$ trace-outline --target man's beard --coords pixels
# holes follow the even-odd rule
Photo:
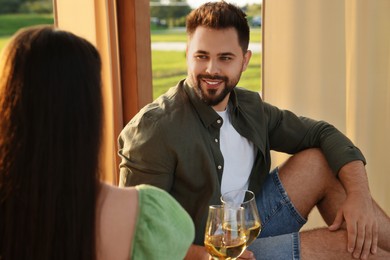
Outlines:
[[[221,76],[215,75],[217,76],[204,75],[200,74],[196,77],[197,79],[197,85],[195,89],[195,90],[200,99],[205,103],[210,106],[214,106],[219,104],[234,88],[235,87],[237,82],[233,84],[230,84],[233,82],[229,82],[229,78],[225,76]],[[201,85],[202,79],[214,79],[222,80],[224,84],[224,88],[223,88],[221,93],[217,94],[218,89],[206,89],[207,93],[202,89]]]

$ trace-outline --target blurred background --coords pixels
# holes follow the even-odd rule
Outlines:
[[[150,10],[150,31],[152,55],[151,56],[152,62],[153,84],[153,100],[186,76],[185,49],[186,36],[185,33],[185,17],[191,10],[208,1],[202,0],[178,0],[174,1],[164,0],[152,0],[149,2]],[[53,0],[0,0],[0,51],[11,36],[15,32],[20,28],[38,24],[54,24],[53,4]],[[239,1],[234,1],[247,13],[249,23],[252,28],[251,39],[251,45],[254,49],[254,54],[247,70],[243,75],[240,84],[244,87],[257,91],[261,90],[261,17],[262,8],[261,0],[243,0]]]
[[[237,3],[247,14],[251,29],[251,48],[254,53],[247,70],[243,73],[240,86],[261,92],[265,101],[304,116],[325,120],[333,124],[350,138],[365,154],[372,195],[386,211],[390,213],[390,167],[389,163],[390,131],[390,0],[296,0],[292,1],[278,0],[238,0],[229,2]],[[207,1],[162,0],[158,1],[140,0],[58,0],[50,1],[18,0],[0,0],[0,50],[18,28],[35,24],[52,24],[56,22],[60,28],[68,30],[86,38],[98,47],[103,59],[103,70],[105,109],[105,137],[101,160],[106,173],[103,178],[109,182],[117,183],[118,162],[116,142],[119,131],[139,109],[186,76],[184,16],[192,9]],[[284,161],[287,155],[274,153],[273,158],[274,167]],[[314,211],[311,219],[314,226],[323,223]]]

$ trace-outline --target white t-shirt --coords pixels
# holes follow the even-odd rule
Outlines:
[[[227,110],[222,112],[216,111],[223,118],[223,124],[220,130],[220,147],[224,160],[224,166],[221,187],[221,195],[232,190],[243,189],[247,189],[249,184],[249,177],[254,163],[255,155],[255,149],[253,143],[248,140],[237,132],[232,125]]]

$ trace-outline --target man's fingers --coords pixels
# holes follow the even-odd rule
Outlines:
[[[340,209],[337,213],[335,218],[331,226],[329,226],[329,230],[332,231],[338,230],[342,224],[344,219],[343,216],[343,214],[341,210]]]
[[[356,243],[357,229],[355,222],[354,224],[348,224],[347,222],[347,230],[348,238],[347,249],[350,253],[354,252],[355,247]]]
[[[255,260],[255,258],[253,252],[249,251],[250,250],[245,250],[243,253],[238,259],[247,260]]]
[[[370,253],[372,245],[372,226],[366,226],[365,232],[364,243],[361,255],[362,260],[363,259],[367,259]]]
[[[374,254],[378,253],[377,252],[377,250],[378,238],[379,230],[377,222],[374,222],[373,228],[372,239],[371,253]]]
[[[357,235],[356,233],[355,237],[351,237],[351,240],[355,240],[355,245],[353,254],[354,258],[360,258],[362,251],[363,246],[365,241],[365,228],[358,225],[357,230]],[[350,235],[349,233],[348,235]],[[349,238],[348,239],[349,241]]]

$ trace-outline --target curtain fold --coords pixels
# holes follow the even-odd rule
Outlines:
[[[390,166],[386,163],[390,158],[390,154],[387,150],[390,145],[390,77],[390,1],[386,0],[297,0],[293,1],[273,0],[263,0],[264,4],[263,71],[264,82],[263,89],[264,100],[282,108],[291,110],[298,114],[330,122],[343,132],[362,150],[366,157],[371,191],[373,196],[386,211],[390,213]],[[275,166],[283,162],[288,156],[274,153],[273,157]]]
[[[386,0],[365,1],[345,0],[346,20],[345,26],[347,31],[346,38],[346,66],[347,72],[346,77],[347,109],[347,133],[364,152],[368,163],[367,166],[371,188],[374,198],[384,207],[386,211],[390,213],[390,166],[387,162],[390,158],[390,154],[387,150],[390,146],[390,35],[390,1]]]
[[[116,12],[115,0],[100,1],[96,0],[67,0],[65,1],[55,0],[54,5],[55,23],[59,28],[70,31],[80,36],[85,38],[95,45],[99,51],[102,61],[102,78],[103,84],[102,91],[104,107],[103,132],[102,144],[100,158],[100,167],[102,175],[102,179],[110,183],[117,183],[118,178],[116,172],[118,168],[116,160],[116,138],[119,127],[122,127],[122,100],[120,90],[119,57],[119,53],[117,45]]]
[[[68,30],[87,39],[97,47],[102,59],[102,68],[104,115],[103,137],[101,151],[101,161],[102,180],[114,184],[118,183],[120,158],[117,154],[117,138],[124,125],[146,104],[152,101],[152,80],[150,35],[149,0],[82,0],[54,0],[54,11],[56,24],[59,28]]]

